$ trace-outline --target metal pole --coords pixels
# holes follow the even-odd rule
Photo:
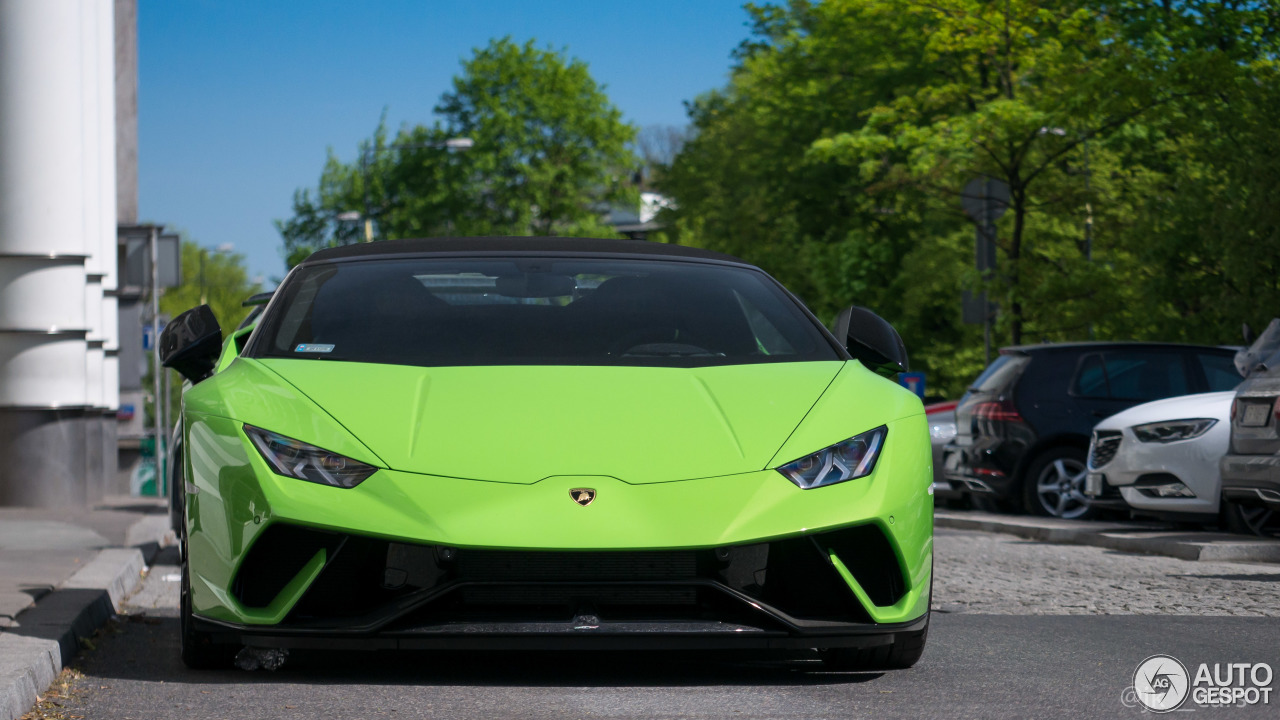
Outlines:
[[[372,242],[373,238],[373,228],[371,214],[371,201],[369,183],[368,158],[370,153],[370,148],[365,148],[361,154],[361,169],[364,188],[364,201],[365,207],[364,220],[365,242]]]
[[[161,413],[162,393],[162,378],[164,371],[160,364],[159,347],[159,281],[158,258],[158,239],[160,232],[159,226],[152,226],[150,230],[150,255],[152,350],[154,384],[153,393],[155,447],[156,477],[155,484],[158,493],[164,493],[165,471],[165,454],[163,446],[163,421]]]
[[[1092,258],[1093,226],[1093,217],[1091,201],[1091,172],[1089,158],[1089,145],[1087,135],[1083,141],[1084,165],[1086,197],[1086,214],[1084,232],[1086,262],[1091,264]],[[1095,335],[1093,322],[1089,321],[1087,330],[1089,339],[1094,339]]]
[[[992,246],[994,242],[994,228],[992,227],[991,182],[988,176],[984,183],[984,190],[982,220],[980,230],[983,236],[983,276],[984,286],[981,299],[984,319],[984,368],[990,365],[991,359],[991,309],[986,284],[992,275],[991,266],[988,261],[995,254]]]

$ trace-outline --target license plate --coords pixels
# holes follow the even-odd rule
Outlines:
[[[1245,403],[1244,410],[1241,422],[1241,426],[1252,427],[1258,427],[1266,425],[1270,414],[1271,407],[1271,403]]]
[[[1092,497],[1096,497],[1102,494],[1105,477],[1104,473],[1087,473],[1084,489],[1084,495]]]

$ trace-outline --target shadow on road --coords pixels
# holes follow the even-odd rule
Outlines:
[[[285,666],[277,671],[190,671],[180,663],[178,644],[178,619],[135,614],[110,625],[101,632],[95,649],[83,654],[77,662],[78,670],[98,678],[173,683],[225,684],[317,684],[563,687],[666,687],[786,685],[803,686],[860,683],[880,678],[884,673],[840,673],[826,671],[815,656],[805,657],[719,652],[527,652],[335,651],[293,650]]]

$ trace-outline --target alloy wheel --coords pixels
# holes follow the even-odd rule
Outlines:
[[[1087,470],[1084,463],[1073,458],[1064,457],[1055,459],[1043,468],[1036,479],[1036,496],[1041,505],[1049,515],[1069,519],[1078,518],[1086,514],[1090,508],[1089,499],[1082,493]]]

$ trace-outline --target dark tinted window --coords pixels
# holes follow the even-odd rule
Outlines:
[[[1072,394],[1080,397],[1099,398],[1109,398],[1105,368],[1101,355],[1097,354],[1087,355],[1081,362],[1072,389]]]
[[[1101,354],[1091,354],[1081,359],[1072,387],[1073,394],[1080,397],[1105,398],[1146,401],[1187,394],[1192,392],[1187,376],[1184,358],[1180,353],[1143,351],[1114,351]]]
[[[840,359],[836,352],[802,310],[764,274],[750,269],[699,263],[623,260],[524,259],[384,260],[337,263],[304,268],[290,278],[255,341],[252,355],[414,365],[573,364],[697,365]]]
[[[993,391],[1006,386],[1028,361],[1028,356],[1018,355],[1000,354],[979,376],[970,387],[970,391]]]
[[[1205,375],[1208,385],[1208,391],[1213,392],[1233,390],[1244,380],[1235,367],[1233,356],[1213,354],[1198,354],[1197,356]]]
[[[1132,400],[1153,400],[1191,393],[1183,355],[1174,353],[1154,353],[1134,352],[1112,353],[1105,353],[1108,384],[1112,398]]]

